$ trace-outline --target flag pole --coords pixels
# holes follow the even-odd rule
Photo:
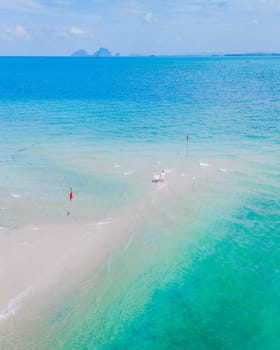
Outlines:
[[[188,156],[188,145],[189,137],[190,136],[186,135],[186,156]]]
[[[69,199],[71,203],[72,199],[73,201],[73,196],[72,187],[70,187]],[[70,213],[70,208],[67,212],[67,216],[68,216],[72,213]]]

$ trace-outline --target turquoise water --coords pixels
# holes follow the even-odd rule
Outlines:
[[[276,58],[117,58],[113,59],[45,58],[0,58],[0,159],[1,163],[0,206],[0,225],[7,226],[45,220],[46,215],[54,221],[65,220],[66,199],[69,186],[74,186],[76,203],[73,210],[77,220],[99,220],[116,214],[117,209],[140,201],[151,181],[151,175],[160,166],[170,168],[172,182],[155,199],[157,204],[145,203],[140,212],[135,215],[128,242],[112,256],[104,268],[90,276],[49,306],[49,312],[35,320],[42,325],[39,332],[30,335],[32,341],[19,338],[10,344],[19,349],[274,349],[280,348],[280,305],[279,301],[280,273],[279,215],[280,211],[279,119],[280,111],[280,60]],[[182,173],[187,177],[196,177],[190,190],[184,190]],[[11,200],[10,193],[21,193],[20,201]],[[190,136],[188,149],[185,144],[185,134]],[[28,198],[28,205],[21,204],[23,198]]]

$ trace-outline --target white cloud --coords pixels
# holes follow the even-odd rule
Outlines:
[[[70,33],[76,35],[81,35],[86,34],[89,32],[78,27],[71,27],[69,30]]]
[[[23,26],[19,25],[14,29],[14,35],[19,38],[21,38],[25,40],[29,40],[30,38],[30,36],[26,29]]]
[[[150,23],[155,23],[157,20],[155,16],[154,16],[152,12],[147,12],[144,14],[144,18],[145,22]]]
[[[7,40],[11,40],[20,39],[27,41],[28,41],[32,38],[31,37],[28,31],[21,25],[18,25],[14,28],[10,29],[6,29],[1,37]]]
[[[124,5],[123,10],[124,12],[132,14],[143,18],[143,20],[147,23],[154,23],[158,20],[157,19],[154,14],[150,11],[149,12],[146,5],[144,4],[134,0],[130,1],[129,1]]]
[[[61,29],[58,29],[54,31],[55,35],[61,37],[70,37],[77,36],[89,38],[94,38],[94,34],[91,30],[83,29],[79,27],[75,26],[71,27],[65,27]]]

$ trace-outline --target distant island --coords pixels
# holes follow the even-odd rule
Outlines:
[[[206,54],[208,53],[202,54],[189,54],[183,55],[185,54],[177,55],[157,55],[151,54],[147,55],[135,54],[131,54],[125,57],[148,57],[152,58],[157,57],[261,57],[280,56],[280,53],[265,53],[259,52],[261,53],[226,53]],[[82,49],[80,49],[74,52],[71,56],[74,57],[119,57],[121,56],[119,52],[118,52],[113,55],[111,51],[110,50],[106,48],[101,47],[91,55],[86,50]]]
[[[76,51],[70,56],[75,57],[88,57],[90,56],[86,50],[81,49]]]
[[[86,50],[82,49],[80,49],[74,52],[71,56],[74,57],[112,57],[113,55],[109,49],[101,47],[92,55],[89,54]],[[120,56],[120,54],[118,53],[114,56]]]

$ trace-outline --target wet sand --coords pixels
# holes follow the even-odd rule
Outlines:
[[[57,285],[61,280],[66,270],[81,271],[89,264],[92,271],[101,266],[115,250],[124,245],[129,239],[132,227],[137,220],[141,221],[141,213],[149,214],[150,208],[159,205],[159,200],[167,199],[171,191],[178,187],[175,182],[179,178],[182,186],[184,182],[184,190],[188,191],[193,185],[193,178],[189,176],[184,177],[168,174],[168,179],[163,183],[156,184],[152,183],[147,186],[147,192],[139,202],[121,209],[116,217],[109,217],[93,222],[88,221],[80,222],[75,221],[73,217],[66,218],[64,223],[55,224],[27,225],[20,227],[2,227],[0,231],[1,244],[0,249],[0,280],[3,281],[0,296],[0,324],[20,311],[21,304],[42,292]]]

